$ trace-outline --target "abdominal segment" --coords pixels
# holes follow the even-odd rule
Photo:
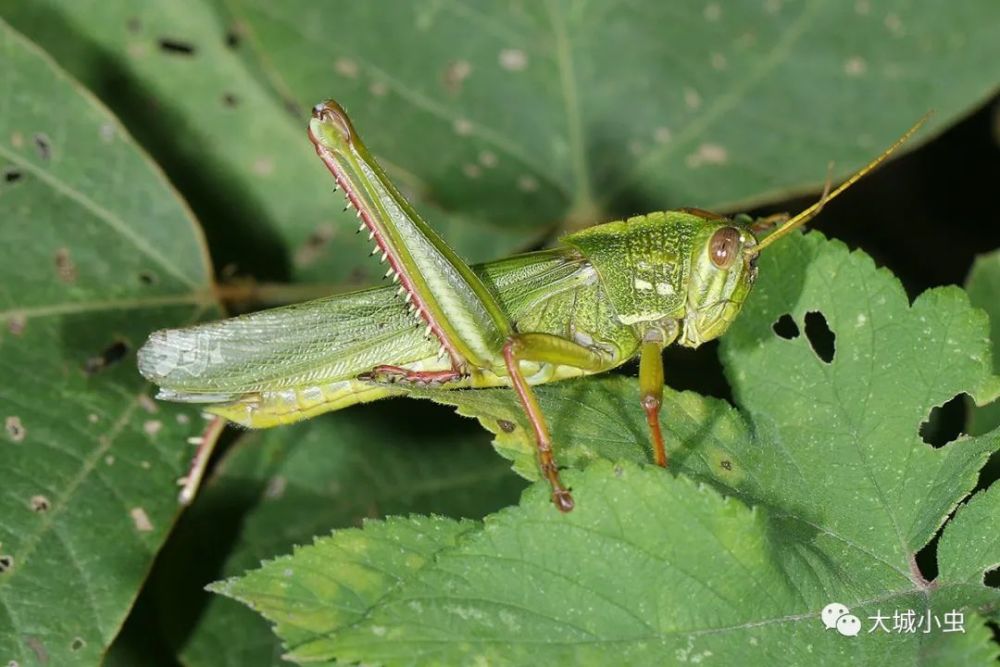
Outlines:
[[[406,393],[396,388],[376,385],[352,379],[331,382],[323,385],[249,393],[234,401],[207,407],[206,411],[248,428],[266,428],[298,422],[324,413],[341,409],[355,404],[369,402],[395,395]]]
[[[357,378],[340,380],[318,385],[259,391],[246,394],[235,400],[206,407],[206,411],[248,428],[258,429],[290,424],[353,405],[407,393],[409,388],[422,385],[393,379],[382,382],[373,381],[370,373]],[[510,378],[500,369],[490,370],[477,370],[468,375],[437,385],[435,389],[446,390],[510,386]],[[521,362],[528,384],[536,385],[588,374],[584,370],[569,366]],[[431,371],[442,365],[442,360],[431,358],[403,366],[414,371]]]

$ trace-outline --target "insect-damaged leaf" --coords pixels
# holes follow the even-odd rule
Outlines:
[[[818,533],[765,509],[752,510],[684,477],[670,479],[658,470],[601,461],[567,478],[589,503],[566,516],[552,510],[544,487],[535,487],[520,506],[489,517],[481,528],[442,519],[398,519],[323,538],[240,579],[219,583],[214,589],[245,601],[276,623],[293,660],[331,659],[398,664],[483,662],[487,664],[660,664],[685,661],[751,664],[790,664],[857,659],[858,664],[910,664],[933,652],[949,652],[956,641],[989,658],[988,632],[972,613],[965,617],[976,642],[944,634],[901,636],[883,633],[852,640],[822,626],[818,611],[831,601],[842,601],[861,619],[895,607],[941,616],[950,610],[960,584],[943,583],[934,589],[891,581],[891,587],[873,595],[862,592],[890,583],[859,551],[844,558],[831,535],[825,546]],[[975,601],[989,599],[986,589],[979,589]]]
[[[976,306],[984,309],[990,316],[994,371],[1000,374],[1000,250],[977,258],[969,275],[966,286],[971,301]],[[1000,401],[993,404],[973,409],[969,417],[969,432],[979,434],[1000,426]]]
[[[328,96],[343,102],[373,149],[432,224],[470,261],[489,260],[534,243],[557,227],[575,227],[642,211],[685,206],[719,207],[819,186],[829,159],[841,174],[861,164],[911,122],[933,108],[942,127],[988,96],[995,87],[997,2],[974,0],[929,12],[905,2],[782,2],[664,4],[655,0],[613,5],[559,1],[516,3],[410,2],[386,11],[367,2],[297,0],[182,0],[138,6],[129,0],[0,0],[0,12],[48,49],[120,114],[163,163],[203,219],[216,258],[254,271],[322,281],[378,277],[344,216],[332,206],[328,178],[316,165],[302,132],[309,107]]]
[[[416,663],[475,659],[604,662],[611,660],[651,663],[692,658],[765,663],[846,659],[866,664],[911,664],[916,660],[946,660],[959,654],[987,662],[993,650],[980,616],[1000,606],[1000,594],[982,585],[982,573],[1000,558],[995,540],[983,540],[985,519],[997,513],[985,499],[961,509],[942,540],[938,580],[927,583],[913,559],[975,483],[978,470],[998,442],[995,435],[961,439],[936,450],[919,439],[919,427],[932,407],[963,391],[985,402],[996,395],[984,318],[958,289],[931,290],[910,305],[898,282],[864,255],[814,233],[791,236],[761,258],[760,283],[723,345],[724,362],[742,413],[718,400],[668,391],[663,423],[674,463],[670,472],[649,465],[648,443],[635,380],[616,376],[538,388],[563,464],[590,466],[569,476],[578,508],[564,517],[549,507],[545,486],[535,486],[519,507],[494,516],[406,574],[356,622],[333,617],[347,593],[334,587],[303,601],[295,568],[309,560],[329,562],[325,575],[341,582],[341,549],[349,543],[366,555],[365,568],[388,568],[380,544],[397,539],[405,550],[418,542],[422,524],[370,524],[361,532],[328,538],[217,588],[246,602],[273,620],[293,657]],[[513,457],[518,470],[535,476],[530,440],[509,391],[476,391],[435,395],[493,429],[500,452]],[[951,610],[963,612],[968,634],[868,632],[875,616],[909,609],[941,620]],[[831,601],[846,605],[864,623],[864,639],[824,630],[818,613]],[[806,335],[806,313],[820,313],[833,339],[833,359],[825,362]],[[788,312],[801,333],[790,339],[777,335],[771,325]],[[963,555],[962,543],[980,545]]]
[[[307,138],[308,109],[320,99],[338,93],[327,77],[320,96],[303,102],[289,100],[283,84],[272,86],[251,63],[256,57],[245,22],[224,19],[215,4],[206,0],[176,0],[138,4],[130,0],[83,2],[76,0],[0,0],[0,14],[51,52],[58,61],[104,100],[149,150],[188,199],[205,228],[217,267],[230,263],[257,276],[363,285],[381,276],[384,270],[368,258],[370,243],[354,234],[357,225],[352,211],[341,211],[343,197],[332,192],[331,184]],[[425,178],[425,169],[398,169],[387,163],[393,177],[463,257],[477,261],[492,259],[536,242],[541,234],[537,217],[521,218],[509,206],[503,219],[484,216],[483,211],[440,206],[452,183]],[[423,129],[399,118],[378,133],[366,129],[366,136],[396,137],[401,144],[416,139]],[[448,151],[434,150],[424,157],[436,161]],[[384,156],[394,161],[395,146],[386,142],[378,148],[393,149]],[[302,50],[297,57],[311,62],[317,55]]]
[[[10,664],[95,664],[125,618],[144,577],[177,512],[175,479],[182,473],[190,451],[182,443],[203,428],[195,410],[153,403],[148,386],[135,373],[134,352],[149,330],[214,312],[206,253],[191,216],[165,180],[110,113],[76,85],[38,49],[0,21],[0,78],[4,83],[4,109],[0,117],[0,166],[19,177],[0,182],[3,240],[0,249],[0,416],[6,427],[0,434],[0,483],[4,496],[0,536],[0,653]]]
[[[1000,6],[989,0],[962,3],[945,11],[918,10],[904,0],[872,2],[785,1],[673,3],[650,1],[611,3],[550,0],[531,2],[410,2],[387,11],[371,3],[249,0],[227,0],[233,18],[250,28],[246,44],[266,58],[265,75],[303,107],[332,95],[345,104],[359,127],[399,128],[401,132],[369,134],[372,149],[421,179],[444,207],[512,227],[528,224],[571,228],[640,212],[683,206],[721,207],[821,184],[828,159],[841,174],[863,163],[929,109],[937,110],[933,124],[944,124],[994,92],[1000,49],[993,27],[1000,19]]]

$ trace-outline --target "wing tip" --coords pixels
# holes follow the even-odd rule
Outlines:
[[[197,377],[199,369],[204,369],[209,361],[216,361],[221,353],[221,349],[217,342],[214,346],[202,336],[184,329],[165,329],[152,332],[145,343],[137,352],[137,363],[140,374],[148,380],[161,386],[180,376]]]

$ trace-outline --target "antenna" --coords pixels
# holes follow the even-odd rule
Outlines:
[[[786,235],[815,217],[827,203],[835,198],[877,167],[909,139],[916,132],[924,125],[934,112],[929,110],[901,136],[878,156],[851,176],[834,190],[830,191],[828,186],[819,200],[815,203],[790,219],[761,241],[754,250],[759,252],[776,240]]]

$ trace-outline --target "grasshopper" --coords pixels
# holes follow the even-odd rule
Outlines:
[[[668,465],[659,419],[664,381],[662,350],[671,343],[693,348],[724,333],[739,313],[757,277],[757,258],[764,248],[813,218],[821,208],[882,162],[922,125],[923,117],[884,152],[836,188],[796,216],[753,220],[746,216],[726,217],[690,207],[600,224],[561,238],[556,247],[475,266],[468,266],[422,218],[396,188],[365,146],[343,108],[332,100],[314,106],[308,132],[317,153],[358,218],[394,285],[337,295],[191,327],[155,331],[138,353],[139,372],[160,387],[159,399],[206,404],[207,412],[248,428],[264,428],[300,421],[326,412],[407,392],[418,385],[450,390],[503,386],[514,389],[533,431],[540,471],[550,484],[553,504],[564,513],[573,510],[575,500],[560,478],[550,434],[532,386],[609,371],[638,356],[641,405],[647,419],[655,464]],[[777,228],[763,238],[756,236],[777,223]]]

